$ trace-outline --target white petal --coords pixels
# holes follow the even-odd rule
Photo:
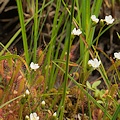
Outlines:
[[[32,69],[36,70],[37,68],[38,70],[39,66],[38,64],[34,64],[32,61],[30,65],[31,69]]]
[[[115,51],[114,56],[116,59],[120,59],[120,52],[116,52]]]
[[[45,101],[42,101],[41,104],[44,105],[45,105]]]
[[[91,17],[92,21],[95,21],[93,22],[98,23],[99,21],[98,17],[97,19],[95,15],[92,15]]]
[[[72,35],[76,35],[79,36],[82,32],[80,29],[76,30],[78,29],[74,28],[71,33]]]
[[[108,16],[105,16],[105,21],[107,24],[108,25],[113,23],[114,21],[114,17],[113,19],[111,15]]]
[[[35,113],[31,113],[30,116],[30,120],[39,120],[39,116],[36,116],[38,115],[34,112]]]
[[[56,111],[53,115],[55,118],[57,114],[56,115]]]
[[[101,63],[101,61],[99,61],[95,58],[96,59],[90,60],[88,62],[89,66],[90,65],[95,69],[99,67]]]
[[[27,89],[25,93],[27,95],[31,94],[30,93],[28,89]]]

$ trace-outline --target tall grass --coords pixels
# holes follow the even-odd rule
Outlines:
[[[108,26],[107,28],[103,29],[106,24],[104,23],[101,27],[99,32],[96,38],[95,38],[96,23],[95,26],[91,19],[91,15],[99,16],[103,0],[96,0],[92,1],[88,0],[73,0],[69,2],[62,0],[56,0],[58,1],[50,0],[49,2],[43,1],[41,8],[39,8],[39,0],[32,1],[27,0],[28,7],[32,7],[33,11],[33,15],[26,23],[24,17],[24,12],[22,8],[22,0],[16,0],[18,11],[20,23],[20,28],[9,41],[5,46],[1,44],[3,49],[0,53],[0,61],[6,60],[9,64],[8,63],[8,68],[10,68],[12,76],[8,82],[7,86],[3,86],[5,91],[0,102],[0,108],[4,108],[17,100],[19,101],[19,113],[18,118],[22,120],[27,115],[33,112],[37,112],[39,116],[40,115],[45,119],[56,119],[63,120],[69,112],[65,109],[69,108],[73,101],[71,99],[75,97],[69,92],[73,90],[74,86],[78,86],[76,90],[80,92],[74,94],[78,97],[75,104],[74,102],[73,109],[74,113],[72,114],[78,115],[77,111],[80,106],[82,115],[84,119],[84,106],[86,100],[88,104],[87,109],[88,108],[87,116],[92,119],[94,112],[98,111],[98,119],[107,119],[114,120],[120,118],[119,114],[119,110],[120,106],[113,94],[119,93],[118,84],[116,81],[115,85],[110,81],[108,76],[109,72],[113,71],[117,73],[117,77],[119,78],[119,73],[116,68],[120,65],[119,61],[112,64],[108,71],[106,71],[102,62],[100,66],[97,70],[100,74],[101,77],[97,79],[103,79],[103,84],[105,85],[106,89],[99,90],[97,87],[100,83],[95,81],[92,85],[88,82],[90,76],[94,69],[88,65],[88,60],[91,59],[98,58],[98,60],[101,60],[99,53],[100,52],[105,55],[108,59],[112,61],[106,53],[98,48],[99,39],[107,30],[111,28],[114,24]],[[51,9],[51,5],[54,8],[52,25],[50,33],[50,42],[46,45],[45,50],[39,49],[38,42],[42,32],[45,26],[44,25]],[[76,28],[82,30],[82,34],[77,37],[77,42],[80,48],[80,56],[78,60],[73,63],[70,58],[70,53],[73,46],[74,40],[76,40],[76,36],[71,35],[72,28]],[[9,52],[8,47],[14,42],[16,38],[21,32],[22,34],[23,46],[25,55],[21,56]],[[17,84],[19,94],[16,98],[15,96],[10,97],[9,101],[6,101],[7,96],[13,88],[12,86],[19,75],[23,76],[24,84],[21,80],[18,86]],[[30,48],[28,45],[28,40],[26,32],[26,27],[32,19],[33,21]],[[32,70],[29,66],[31,61],[35,63],[39,63],[39,67],[36,71]],[[44,9],[49,6],[50,7],[45,17],[43,17],[44,21],[41,25]],[[47,105],[43,107],[41,105],[41,100],[45,100]],[[0,63],[2,67],[1,76],[4,76],[4,68],[2,63]],[[28,88],[31,94],[26,97],[25,92]],[[115,107],[111,110],[116,110],[111,113],[109,107]],[[55,111],[58,116],[52,116]],[[77,73],[77,80],[74,78],[76,77],[74,73]],[[113,7],[115,1],[113,0],[112,3]],[[3,55],[7,50],[7,54]],[[10,66],[14,65],[14,69]],[[26,110],[24,115],[24,107]],[[113,103],[114,105],[109,106]],[[72,96],[70,100],[70,96]]]
[[[24,19],[22,5],[22,1],[20,0],[15,1],[17,2],[18,10],[19,18],[21,26],[22,32],[23,45],[24,47],[25,56],[27,64],[29,64],[29,62],[30,58],[29,60],[28,46],[27,40],[26,31],[24,23]]]

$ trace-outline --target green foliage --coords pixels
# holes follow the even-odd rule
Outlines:
[[[95,98],[99,99],[96,101],[99,103],[104,103],[105,102],[105,98],[102,96],[105,94],[105,90],[101,89],[103,90],[99,90],[97,87],[100,85],[101,81],[96,81],[91,85],[88,81],[86,82],[87,88],[88,88],[94,92],[94,94]]]
[[[84,118],[85,115],[87,120],[89,118],[91,119],[95,117],[96,113],[98,113],[98,119],[109,119],[114,120],[118,118],[119,119],[120,106],[117,98],[120,98],[120,93],[117,78],[120,79],[118,67],[120,66],[119,60],[116,61],[109,57],[105,52],[98,48],[99,40],[101,36],[115,24],[108,25],[105,29],[106,23],[103,21],[98,23],[94,23],[91,19],[91,15],[96,15],[97,19],[98,18],[103,1],[104,0],[93,0],[95,1],[87,0],[74,0],[70,1],[58,0],[40,1],[41,4],[39,4],[39,0],[27,0],[25,5],[27,10],[31,11],[29,19],[25,19],[25,14],[23,8],[22,0],[16,0],[17,5],[20,24],[20,28],[12,37],[5,46],[1,42],[2,50],[0,54],[0,111],[2,108],[1,114],[7,118],[9,118],[10,112],[8,111],[13,110],[13,116],[18,118],[22,120],[25,116],[31,114],[29,113],[37,112],[41,119],[51,120],[57,118],[61,120],[66,119],[68,114],[72,114],[70,119],[77,119],[73,116],[79,116],[79,118]],[[101,63],[100,67],[94,68],[88,66],[88,60],[96,58],[101,61],[99,54],[100,52],[107,58],[111,60],[112,64],[107,71],[102,63]],[[18,55],[15,53],[11,53],[8,49],[15,40],[20,34],[22,32],[22,36],[24,51],[23,55]],[[89,81],[90,76],[94,70],[100,73],[100,78],[91,84]],[[28,48],[28,37],[26,32],[27,26],[32,23],[30,39],[31,39],[30,45]],[[71,35],[71,33],[74,28],[80,29],[83,32],[79,36]],[[30,61],[38,63],[39,67],[38,69],[34,70],[30,67]],[[95,34],[95,29],[99,23],[100,29],[97,36]],[[115,76],[116,79],[112,81],[109,76],[111,73]],[[45,100],[46,103],[44,107],[41,106],[41,100]],[[25,92],[27,88],[31,92],[26,97]],[[42,36],[42,45],[39,46],[39,40]],[[50,33],[44,34],[44,31],[47,31],[47,25]],[[102,85],[103,84],[105,88],[100,89],[98,85]],[[80,51],[76,54],[76,49],[80,47]],[[78,60],[73,60],[78,54],[79,56]],[[48,40],[44,40],[44,36],[48,36]],[[114,0],[110,3],[114,6],[115,2]],[[57,117],[52,116],[56,111]],[[117,31],[118,38],[120,38],[119,34]],[[81,110],[80,114],[76,113]],[[50,24],[46,23],[50,20]],[[44,49],[39,47],[44,46]],[[100,81],[101,78],[104,81]],[[116,83],[113,85],[113,81]],[[73,44],[77,42],[77,44]],[[5,115],[3,111],[5,111]]]

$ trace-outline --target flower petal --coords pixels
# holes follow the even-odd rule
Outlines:
[[[32,61],[30,65],[31,69],[32,69],[36,70],[37,68],[38,70],[39,66],[38,64],[34,64]]]
[[[120,52],[116,52],[115,51],[114,56],[116,59],[120,59]]]
[[[97,19],[95,15],[92,15],[91,18],[93,22],[98,23],[99,21],[98,17]]]
[[[107,16],[105,16],[105,20],[104,20],[107,24],[108,25],[113,23],[114,21],[114,17],[113,19],[111,15]]]
[[[71,33],[72,35],[76,35],[78,36],[83,32],[79,29],[74,28]]]
[[[101,61],[98,61],[95,57],[93,60],[89,60],[88,63],[90,65],[95,69],[99,67],[101,63]]]

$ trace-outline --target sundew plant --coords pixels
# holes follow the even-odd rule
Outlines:
[[[73,120],[77,119],[82,120],[120,120],[120,74],[119,70],[120,62],[120,46],[119,48],[120,40],[119,34],[120,19],[117,12],[119,12],[118,7],[120,10],[120,1],[118,0],[66,0],[41,0],[43,1],[35,0],[16,0],[14,6],[8,7],[10,3],[5,0],[7,2],[1,2],[0,14],[4,13],[12,9],[16,9],[18,18],[17,29],[14,30],[14,34],[12,34],[6,44],[1,39],[0,44],[0,119],[3,120]],[[0,21],[6,21],[1,18],[0,17]],[[15,24],[13,28],[16,28]]]

